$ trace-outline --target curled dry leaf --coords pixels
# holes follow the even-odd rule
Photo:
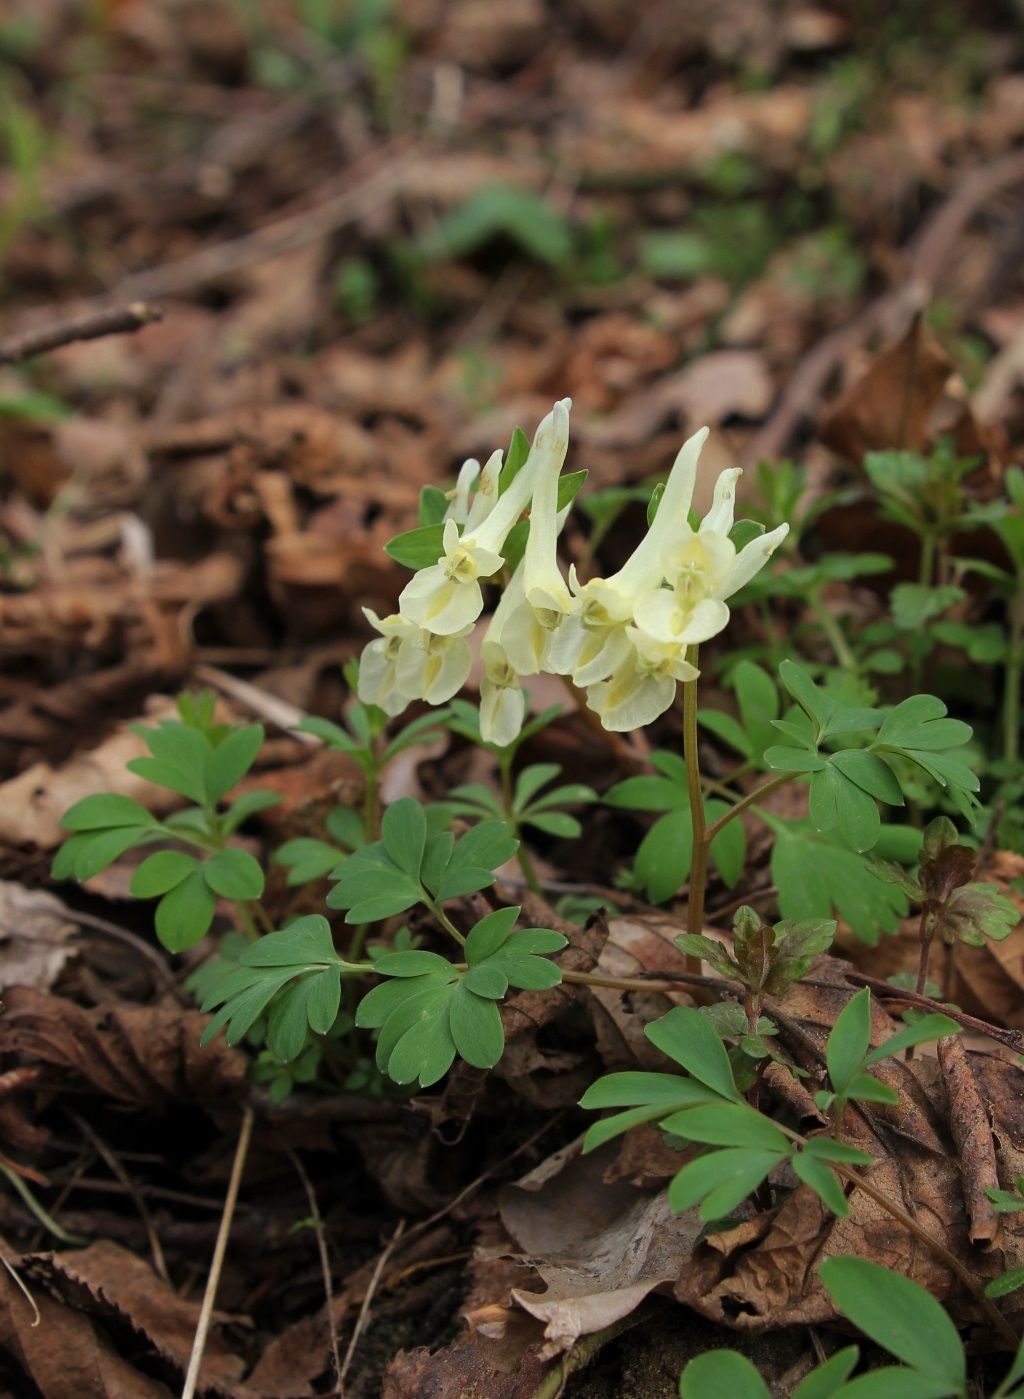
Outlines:
[[[66,962],[76,952],[70,941],[76,929],[62,902],[53,895],[8,881],[0,881],[0,987],[26,986],[44,992],[51,987]]]
[[[15,1062],[41,1065],[82,1080],[105,1097],[140,1108],[152,1109],[160,1103],[237,1101],[244,1090],[246,1057],[219,1039],[202,1050],[198,1045],[208,1017],[176,1005],[87,1009],[63,998],[16,986],[5,995],[6,1013],[0,1020],[0,1054]]]
[[[127,1326],[147,1340],[156,1352],[182,1373],[187,1367],[200,1308],[198,1302],[182,1299],[142,1259],[106,1239],[81,1249],[27,1256],[24,1260],[26,1279],[44,1285],[70,1307],[104,1322]],[[242,1360],[231,1352],[215,1329],[211,1331],[205,1348],[200,1383],[231,1394],[244,1369]]]
[[[80,1399],[171,1399],[171,1392],[164,1384],[143,1374],[123,1358],[100,1326],[81,1310],[50,1298],[39,1288],[32,1289],[39,1316],[38,1325],[30,1304],[4,1268],[0,1268],[0,1347],[14,1358],[44,1399],[66,1399],[70,1394]]]

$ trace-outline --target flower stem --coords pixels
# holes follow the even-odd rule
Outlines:
[[[708,855],[708,843],[705,836],[706,827],[705,812],[699,765],[697,714],[697,678],[683,683],[683,750],[686,769],[692,829],[692,854],[688,887],[687,932],[699,936],[703,931]],[[698,975],[701,970],[700,957],[686,955],[686,970]],[[699,649],[695,644],[688,649],[687,658],[692,665],[697,665]]]
[[[516,858],[528,887],[534,894],[540,895],[542,891],[534,865],[526,845],[515,808],[511,767],[512,758],[510,753],[506,752],[499,755],[499,763],[504,811],[509,825],[518,843]]]
[[[808,597],[808,605],[829,642],[835,656],[840,665],[855,675],[858,670],[857,660],[837,620],[828,609],[819,591],[814,589]]]
[[[1022,672],[1024,668],[1024,588],[1010,602],[1010,635],[1006,661],[1003,703],[1003,736],[1004,758],[1009,765],[1018,762],[1021,719],[1020,713]]]

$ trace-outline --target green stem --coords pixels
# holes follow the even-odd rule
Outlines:
[[[755,805],[773,792],[794,779],[799,774],[783,773],[771,779],[739,800],[735,805],[708,828],[704,837],[706,845],[710,845],[724,827],[743,812]]]
[[[931,586],[934,572],[936,547],[936,537],[933,530],[926,530],[920,535],[921,543],[921,552],[918,581],[921,586]]]
[[[251,912],[247,904],[238,901],[236,907],[242,931],[249,940],[256,941],[261,936]]]
[[[499,758],[504,813],[515,837],[518,841],[517,860],[528,888],[535,894],[541,895],[541,888],[532,859],[526,846],[515,807],[511,766],[513,756],[509,753],[502,753]]]
[[[428,906],[439,923],[460,946],[465,946],[466,940],[447,916],[440,904],[430,900]]]
[[[1019,741],[1021,721],[1020,707],[1021,701],[1022,672],[1024,668],[1024,589],[1010,601],[1010,637],[1007,655],[1003,702],[1003,739],[1004,757],[1007,763],[1016,763],[1019,758]]]
[[[371,843],[377,839],[379,834],[379,783],[380,773],[375,764],[365,775],[365,784],[362,817],[364,833],[367,843]]]
[[[699,935],[703,932],[708,856],[708,843],[705,837],[706,821],[699,763],[697,715],[697,678],[683,683],[683,749],[686,772],[692,828],[692,853],[688,888],[687,929],[690,934]],[[701,967],[700,957],[686,955],[686,970],[699,975]],[[698,646],[691,646],[687,653],[687,660],[696,667],[699,653]]]
[[[826,636],[837,660],[841,666],[856,674],[858,670],[858,662],[837,620],[828,609],[819,590],[814,590],[807,599],[808,605]]]

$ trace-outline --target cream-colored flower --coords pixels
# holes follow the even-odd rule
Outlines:
[[[364,607],[364,614],[373,627],[380,633],[380,637],[365,646],[359,661],[358,697],[365,704],[376,705],[392,718],[402,712],[414,696],[406,694],[398,684],[398,662],[403,645],[410,639],[419,635],[420,628],[399,614],[393,614],[383,619],[370,609]]]
[[[480,719],[481,735],[484,740],[504,747],[513,742],[520,733],[525,715],[525,698],[518,674],[510,663],[500,642],[484,640],[482,647],[484,670],[480,687]]]
[[[483,608],[481,581],[493,576],[503,564],[501,550],[509,533],[530,501],[538,468],[544,456],[543,443],[550,432],[553,414],[549,414],[539,426],[529,457],[503,494],[499,496],[479,525],[468,526],[461,537],[454,519],[445,521],[443,536],[444,551],[437,563],[417,572],[404,589],[398,602],[401,615],[439,635],[453,634],[476,621]]]
[[[396,688],[411,698],[420,699],[431,705],[443,705],[460,690],[468,678],[472,664],[472,655],[465,637],[473,629],[469,626],[456,634],[438,635],[421,628],[403,640],[398,650],[396,668]]]
[[[587,690],[588,706],[598,714],[604,727],[610,731],[627,732],[649,725],[670,707],[675,697],[677,681],[694,681],[700,672],[686,659],[684,646],[659,642],[637,627],[625,628],[626,654],[611,676],[589,686]]]
[[[458,473],[455,487],[449,493],[449,504],[444,517],[445,521],[450,519],[461,525],[466,525],[470,507],[470,496],[472,488],[480,475],[480,463],[475,459],[468,459],[463,464]]]
[[[499,479],[503,463],[501,450],[497,449],[490,457],[477,477],[475,493],[465,521],[467,530],[472,533],[488,516],[499,498]]]
[[[572,569],[569,574],[576,596],[576,607],[550,643],[549,662],[556,673],[571,674],[574,683],[585,687],[608,678],[626,660],[631,650],[626,630],[632,624],[637,600],[658,587],[664,576],[661,552],[669,544],[673,531],[685,526],[694,488],[697,462],[709,429],[703,428],[684,442],[673,465],[652,524],[632,555],[618,572],[605,579],[593,579],[580,587]]]
[[[654,588],[638,600],[635,611],[636,622],[654,637],[666,643],[698,644],[723,631],[731,616],[725,601],[755,576],[788,533],[787,523],[750,541],[738,553],[729,537],[734,522],[735,484],[742,472],[736,468],[722,472],[717,481],[711,509],[694,532],[687,522],[682,524],[677,535],[662,546],[660,557],[667,588]]]

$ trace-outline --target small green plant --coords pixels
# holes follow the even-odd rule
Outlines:
[[[942,1306],[920,1285],[867,1260],[839,1257],[824,1259],[819,1268],[820,1277],[836,1309],[873,1342],[900,1361],[901,1365],[876,1368],[850,1380],[860,1358],[858,1346],[844,1347],[814,1369],[793,1389],[791,1399],[964,1399],[968,1393],[966,1356],[955,1326]],[[770,1399],[771,1392],[749,1359],[735,1351],[719,1350],[704,1353],[688,1363],[680,1379],[680,1399],[714,1399],[726,1393],[736,1399]],[[1007,1399],[1024,1394],[1024,1347],[1022,1343],[992,1399]]]
[[[529,440],[517,430],[506,453],[465,463],[451,489],[425,488],[417,527],[390,541],[389,554],[411,572],[393,615],[366,614],[377,635],[347,677],[357,696],[341,723],[311,717],[300,726],[355,762],[365,782],[361,808],[332,810],[323,836],[288,841],[275,856],[293,884],[329,876],[328,909],[343,912],[345,929],[312,912],[276,929],[264,905],[261,866],[231,840],[241,823],[274,798],[254,791],[223,805],[259,754],[261,727],[218,725],[210,697],[181,700],[178,719],[141,732],[150,751],[131,770],[193,804],[162,821],[124,796],[92,796],[69,810],[55,874],[86,879],[137,846],[161,844],[136,870],[132,892],[157,899],[156,931],[171,951],[191,947],[209,928],[218,894],[234,904],[241,929],[189,981],[210,1019],[204,1041],[219,1033],[254,1050],[253,1077],[278,1099],[298,1085],[381,1094],[435,1086],[458,1059],[481,1071],[499,1064],[506,1044],[503,1013],[515,991],[541,995],[565,984],[642,993],[652,982],[572,969],[562,931],[520,924],[521,907],[500,899],[499,870],[518,855],[527,885],[539,887],[524,836],[578,837],[592,788],[562,781],[558,763],[517,763],[523,744],[541,733],[559,711],[528,717],[526,677],[558,675],[587,722],[621,752],[621,736],[673,715],[681,689],[682,753],[657,748],[646,771],[616,783],[604,798],[610,807],[657,814],[622,882],[665,901],[686,884],[685,974],[671,980],[707,986],[710,965],[719,1000],[705,1009],[676,1006],[644,1031],[680,1072],[618,1072],[597,1080],[581,1099],[586,1110],[615,1109],[586,1132],[588,1152],[641,1124],[654,1124],[689,1155],[667,1188],[670,1205],[722,1226],[749,1195],[769,1210],[797,1179],[840,1218],[859,1191],[943,1262],[1006,1340],[1013,1333],[968,1266],[871,1178],[872,1157],[842,1135],[852,1105],[897,1103],[896,1091],[874,1071],[887,1059],[959,1032],[949,1015],[924,1013],[873,1047],[870,991],[853,993],[828,1036],[821,1075],[791,1063],[779,1047],[785,1018],[776,1004],[832,943],[837,911],[867,943],[892,930],[913,904],[922,910],[923,986],[931,940],[1002,938],[1017,919],[1005,896],[973,880],[975,859],[944,815],[921,832],[921,812],[951,809],[974,821],[981,781],[967,760],[973,731],[933,695],[915,693],[885,704],[863,676],[886,673],[873,650],[856,650],[856,673],[783,657],[776,678],[748,656],[732,656],[726,674],[736,696],[736,716],[699,704],[700,647],[726,629],[738,597],[766,605],[757,583],[788,526],[734,518],[737,470],[722,472],[703,520],[690,509],[704,430],[688,440],[648,504],[648,531],[620,569],[608,577],[562,573],[558,537],[586,473],[564,473],[570,402],[559,401]],[[497,782],[459,786],[431,807],[407,797],[383,807],[380,776],[397,754],[444,728],[489,756]],[[729,940],[708,936],[703,916],[711,863],[728,886],[746,872],[744,817],[768,828],[779,919],[740,907]],[[914,525],[936,557],[945,549],[964,465],[952,462],[935,488],[904,462],[887,488],[890,513]],[[760,1109],[768,1066],[808,1079],[827,1128],[804,1135]],[[899,1393],[963,1393],[962,1352],[929,1360],[898,1337],[889,1347],[906,1365]],[[846,1386],[857,1355],[846,1351],[800,1388],[805,1399]],[[734,1359],[707,1357],[684,1375],[684,1395],[719,1367],[732,1384],[761,1382]],[[838,1305],[873,1337],[852,1283],[827,1260],[822,1274]],[[481,637],[480,710],[457,696],[474,664],[468,637],[497,594]],[[813,599],[830,582],[866,571],[858,557],[816,566],[801,581]],[[736,754],[732,770],[712,779],[700,769],[699,730]],[[765,803],[787,783],[806,787],[807,817],[781,817]],[[414,702],[432,707],[394,732],[388,726]],[[850,1394],[883,1393],[865,1375],[848,1383]],[[797,476],[783,473],[778,496],[795,503]],[[910,806],[912,822],[884,825],[880,808],[897,815]],[[496,226],[477,212],[469,233]]]
[[[196,944],[211,927],[218,895],[235,903],[243,924],[256,936],[251,910],[263,893],[264,875],[260,864],[246,851],[228,843],[245,820],[279,800],[273,792],[248,791],[223,809],[223,801],[254,764],[265,734],[261,725],[231,726],[215,722],[213,695],[184,696],[178,702],[179,719],[165,721],[154,728],[135,726],[151,755],[129,761],[128,770],[193,803],[161,821],[134,799],[110,793],[87,797],[73,805],[63,817],[63,827],[72,833],[59,850],[53,865],[53,878],[87,881],[132,849],[158,844],[168,846],[147,856],[133,874],[131,890],[134,897],[158,900],[154,919],[158,938],[169,951],[180,952]]]

